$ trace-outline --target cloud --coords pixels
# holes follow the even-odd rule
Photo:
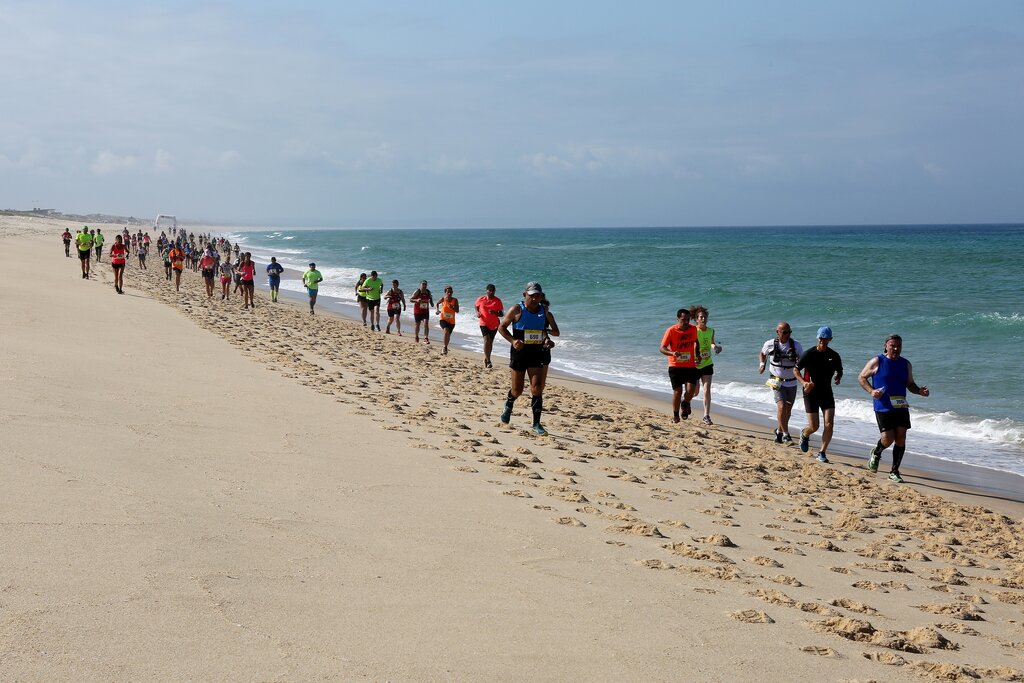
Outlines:
[[[128,169],[135,168],[138,163],[138,159],[133,155],[127,155],[119,156],[107,150],[102,150],[97,156],[90,169],[95,175],[105,175]]]
[[[219,155],[216,160],[216,165],[222,168],[228,168],[238,165],[242,160],[242,155],[237,151],[232,149],[230,150],[226,150]]]
[[[554,174],[572,171],[575,167],[572,162],[553,154],[541,152],[537,152],[524,157],[523,160],[528,170],[535,175],[543,177],[549,177]]]
[[[154,161],[154,170],[158,173],[169,171],[173,169],[174,156],[169,152],[162,149],[158,149],[155,154]]]
[[[946,171],[942,166],[932,163],[925,162],[922,166],[924,173],[933,178],[938,179],[945,177]]]
[[[433,175],[455,177],[467,177],[483,175],[493,166],[488,161],[478,162],[462,158],[456,158],[443,154],[438,157],[422,165],[420,169]]]
[[[391,144],[387,142],[383,142],[373,148],[365,150],[362,156],[349,164],[350,168],[354,171],[390,169],[394,165],[396,158],[396,154]]]

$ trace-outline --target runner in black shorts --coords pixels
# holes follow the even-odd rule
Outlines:
[[[911,427],[907,392],[926,397],[930,395],[928,387],[915,384],[911,362],[902,357],[902,338],[894,333],[885,340],[883,353],[869,360],[859,375],[859,383],[872,397],[876,419],[881,435],[875,447],[871,450],[868,465],[870,471],[877,472],[882,455],[889,445],[893,445],[892,467],[888,479],[897,483],[904,483],[899,470],[904,455],[907,432]]]
[[[360,273],[358,280],[354,287],[356,295],[357,304],[359,305],[361,318],[364,328],[367,323],[367,314],[368,312],[367,301],[362,290],[365,281],[367,277],[367,273]]]
[[[420,284],[419,288],[412,294],[409,300],[413,305],[414,315],[415,341],[420,342],[420,324],[423,323],[423,342],[429,345],[429,316],[430,310],[434,305],[434,301],[431,293],[427,286],[427,281],[423,280]]]
[[[543,408],[543,393],[546,381],[546,362],[550,362],[550,347],[545,349],[548,336],[559,336],[558,326],[548,308],[543,305],[544,295],[539,283],[529,282],[524,290],[524,300],[514,306],[507,312],[498,328],[499,334],[511,344],[510,356],[511,384],[500,420],[504,424],[509,424],[515,400],[523,393],[526,375],[530,378],[531,406],[533,417],[533,432],[540,436],[548,435],[541,423]]]
[[[800,449],[806,453],[809,449],[809,437],[819,429],[819,411],[821,411],[824,424],[821,440],[821,448],[817,455],[818,462],[828,463],[827,450],[833,434],[835,410],[835,402],[832,385],[839,385],[843,374],[842,360],[839,354],[829,347],[833,335],[830,327],[824,326],[818,329],[816,346],[806,351],[796,363],[794,375],[803,390],[803,399],[808,425],[800,434]]]

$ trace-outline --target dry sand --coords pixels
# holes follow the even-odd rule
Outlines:
[[[76,258],[64,259],[59,237],[63,222],[1,217],[0,303],[4,356],[0,427],[0,678],[7,680],[832,680],[1024,680],[1024,506],[1000,499],[998,511],[973,503],[970,492],[941,497],[889,482],[851,465],[821,466],[808,456],[728,426],[671,425],[661,411],[571,383],[555,383],[546,398],[548,439],[530,435],[527,401],[519,401],[511,428],[496,423],[508,374],[481,368],[479,359],[368,332],[359,325],[258,296],[256,311],[242,311],[240,299],[207,301],[198,275],[185,272],[181,294],[166,282],[156,257],[147,274],[129,265],[124,296],[115,295],[107,259],[83,282]]]

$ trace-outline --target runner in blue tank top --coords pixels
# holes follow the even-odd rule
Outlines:
[[[550,311],[543,304],[544,294],[539,283],[531,282],[526,285],[523,301],[510,309],[499,324],[498,333],[511,344],[510,358],[511,384],[500,420],[504,424],[509,424],[515,400],[523,393],[526,375],[530,378],[531,405],[533,416],[533,431],[540,436],[548,434],[540,422],[543,409],[543,393],[546,381],[546,366],[550,355],[544,352],[553,345],[548,336],[559,336],[559,329]]]
[[[899,468],[905,452],[906,435],[911,426],[907,391],[927,398],[930,393],[926,386],[918,386],[914,381],[911,362],[901,356],[902,338],[894,333],[885,340],[884,353],[870,359],[859,375],[859,383],[872,397],[876,420],[881,436],[876,445],[870,452],[868,467],[872,472],[877,472],[882,453],[890,445],[894,444],[892,468],[888,479],[898,483],[903,483]]]

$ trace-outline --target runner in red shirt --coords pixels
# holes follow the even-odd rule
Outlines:
[[[255,265],[252,260],[251,253],[247,252],[243,254],[241,262],[239,266],[239,272],[241,276],[240,283],[242,290],[244,302],[244,309],[250,307],[255,308],[253,300],[254,290]]]
[[[673,422],[679,423],[680,417],[680,404],[682,404],[682,418],[686,419],[691,413],[690,400],[696,395],[699,378],[699,373],[696,367],[698,348],[697,328],[690,325],[690,311],[686,308],[682,308],[677,311],[677,323],[666,330],[661,343],[660,352],[668,357],[668,370],[673,392],[672,406],[673,412]]]
[[[212,254],[207,250],[200,260],[199,264],[204,282],[208,298],[212,298],[214,291],[214,276],[216,263]]]
[[[494,284],[488,284],[485,289],[485,294],[476,299],[475,308],[479,317],[479,327],[483,338],[484,350],[484,364],[486,368],[492,368],[491,355],[494,339],[504,313],[502,301],[495,294],[496,289]]]
[[[114,244],[110,250],[110,259],[114,277],[115,291],[119,294],[123,294],[123,277],[128,251],[124,243],[121,235],[117,235]]]

